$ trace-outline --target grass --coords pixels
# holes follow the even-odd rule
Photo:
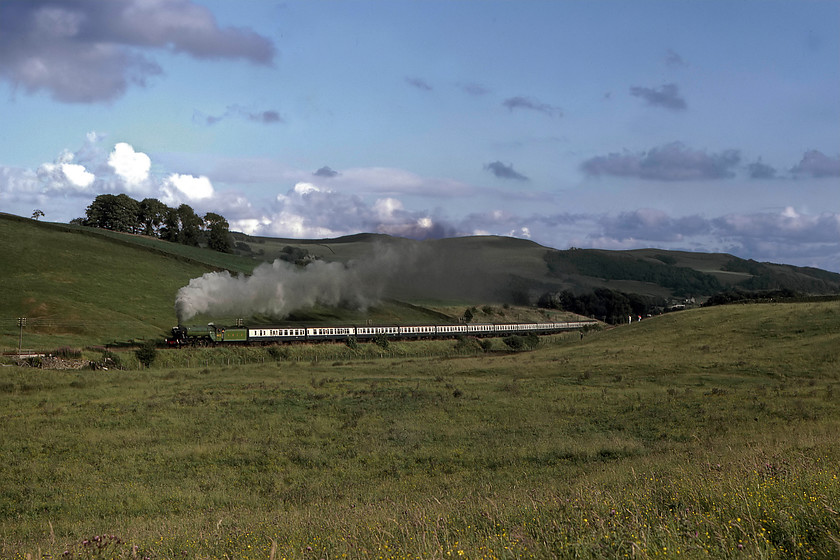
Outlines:
[[[428,343],[429,359],[392,345],[386,357],[366,354],[375,344],[334,359],[325,353],[351,350],[339,344],[266,349],[226,349],[229,358],[242,357],[242,364],[198,363],[216,357],[206,349],[177,354],[162,351],[150,370],[93,372],[36,371],[13,367],[0,367],[0,415],[5,429],[0,447],[0,556],[11,558],[266,558],[834,558],[840,553],[840,429],[837,303],[725,307],[684,312],[580,337],[550,337],[534,352],[507,354],[497,340],[491,353],[476,355],[445,354],[455,341]]]
[[[17,221],[5,217],[0,220],[0,238],[15,242],[5,244],[0,254],[4,294],[0,302],[0,347],[18,349],[20,333],[16,317],[27,317],[27,324],[23,334],[24,348],[45,348],[68,345],[103,344],[134,339],[161,338],[166,329],[175,323],[174,300],[177,290],[191,279],[210,270],[206,265],[187,260],[165,257],[161,254],[115,242],[107,237],[77,232],[27,220]]]
[[[118,346],[146,340],[161,340],[176,322],[174,303],[178,289],[204,273],[222,268],[236,272],[249,272],[260,261],[143,237],[69,225],[46,223],[0,214],[0,239],[9,240],[0,247],[3,295],[0,299],[0,350],[7,351],[23,348],[41,351],[63,346]],[[403,324],[456,321],[467,307],[451,308],[444,313],[388,299],[368,311],[314,309],[301,311],[293,318],[305,324],[331,323],[360,324],[370,321],[379,324]],[[370,254],[371,246],[368,242],[335,243],[334,256],[343,258],[365,249]],[[486,319],[504,322],[534,317],[542,321],[541,314],[507,309],[506,316],[496,313]],[[231,324],[240,317],[201,316],[193,319],[197,323],[213,321],[222,324]],[[256,321],[265,324],[277,323],[276,319],[260,316]],[[26,316],[27,326],[21,331],[16,320]],[[326,251],[326,245],[312,244]]]

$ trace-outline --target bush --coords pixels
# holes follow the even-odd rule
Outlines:
[[[503,341],[508,347],[515,351],[520,351],[533,350],[539,343],[539,337],[531,332],[530,334],[522,336],[523,335],[514,335],[504,338]]]
[[[483,350],[480,344],[479,340],[474,337],[458,336],[457,341],[454,347],[456,351],[461,352],[477,352]]]
[[[135,356],[141,364],[147,368],[151,366],[157,356],[157,349],[153,341],[147,342],[141,347],[135,351]]]

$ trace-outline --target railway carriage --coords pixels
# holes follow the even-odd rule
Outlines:
[[[219,327],[212,323],[205,326],[177,326],[172,328],[172,336],[165,341],[173,347],[188,346],[243,344],[264,344],[302,342],[343,341],[353,338],[367,342],[382,336],[388,339],[452,338],[462,336],[505,336],[530,333],[541,334],[581,329],[596,324],[595,320],[558,323],[479,324],[418,325],[402,326],[389,325],[375,326],[320,326],[316,327],[294,326],[285,326]]]

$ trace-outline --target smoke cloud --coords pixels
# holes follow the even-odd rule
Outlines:
[[[233,275],[226,271],[209,273],[192,280],[178,291],[175,303],[176,314],[180,325],[199,314],[251,316],[263,313],[275,319],[281,319],[298,310],[310,308],[316,305],[365,309],[379,302],[390,281],[398,274],[411,266],[412,260],[410,254],[401,254],[385,249],[369,259],[353,261],[348,263],[315,261],[302,268],[280,259],[259,265],[251,275]]]

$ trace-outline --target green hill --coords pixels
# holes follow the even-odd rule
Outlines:
[[[807,294],[840,294],[840,275],[820,270],[743,260],[730,255],[665,251],[652,249],[621,252],[577,249],[558,251],[527,240],[490,236],[418,241],[375,234],[361,234],[334,239],[308,240],[262,238],[233,233],[234,254],[225,254],[144,237],[72,225],[45,223],[0,213],[0,261],[3,295],[0,301],[0,349],[17,348],[19,341],[18,317],[27,317],[23,346],[36,348],[75,344],[109,344],[159,338],[177,321],[173,307],[176,293],[192,279],[213,271],[250,274],[260,264],[280,259],[303,264],[317,260],[342,263],[351,267],[363,262],[379,268],[365,272],[372,281],[382,282],[381,302],[364,311],[316,308],[297,312],[289,319],[310,322],[387,323],[457,320],[467,306],[501,308],[501,304],[524,306],[517,314],[507,313],[508,320],[538,319],[541,315],[523,308],[535,305],[542,295],[565,291],[581,295],[603,287],[667,303],[693,296],[700,301],[727,289],[758,290],[785,289]],[[238,317],[198,316],[195,321],[231,321]],[[483,320],[505,321],[505,317],[490,311]],[[260,316],[246,319],[274,322],[277,318]]]
[[[139,238],[126,242],[128,236],[33,221],[2,215],[0,219],[0,267],[3,271],[2,284],[3,296],[0,300],[0,348],[17,348],[19,341],[18,317],[27,317],[23,346],[37,348],[78,343],[81,339],[97,344],[158,337],[176,322],[173,305],[176,291],[192,278],[218,268],[221,262],[207,262],[205,251],[185,252],[186,247],[169,244],[159,246],[151,240]]]
[[[213,271],[228,270],[234,273],[249,273],[263,261],[240,255],[225,254],[144,237],[70,225],[45,223],[0,213],[0,262],[3,296],[0,300],[0,349],[51,349],[66,345],[116,345],[147,340],[160,340],[176,322],[174,304],[176,293],[192,279]],[[367,321],[383,324],[455,321],[465,310],[465,306],[438,306],[434,309],[410,304],[402,297],[398,300],[386,299],[373,308],[365,310],[312,308],[297,312],[286,320],[310,323],[363,323]],[[364,258],[373,248],[372,239],[361,237],[330,243],[340,250],[333,254],[324,245],[322,250],[348,260]],[[526,311],[507,312],[507,320],[537,320],[543,315]],[[193,322],[231,322],[239,317],[197,316]],[[482,315],[486,319],[505,320],[499,309]],[[257,316],[249,319],[261,322],[277,321],[273,317]],[[397,245],[405,241],[387,237],[380,241]],[[18,328],[18,317],[26,317],[25,329]],[[298,246],[323,245],[317,242],[303,243]]]
[[[416,261],[404,274],[395,278],[392,295],[414,300],[453,301],[473,303],[494,302],[533,305],[544,293],[568,290],[578,294],[602,288],[659,299],[665,304],[692,297],[700,301],[725,290],[791,290],[802,294],[821,295],[840,293],[840,274],[809,268],[744,260],[729,254],[670,251],[651,249],[620,251],[589,249],[555,250],[527,240],[493,236],[483,236],[417,241],[374,234],[362,234],[334,239],[302,240],[256,237],[234,233],[236,254],[267,262],[296,250],[322,260],[346,262],[370,257],[378,253],[390,251],[412,256]]]

